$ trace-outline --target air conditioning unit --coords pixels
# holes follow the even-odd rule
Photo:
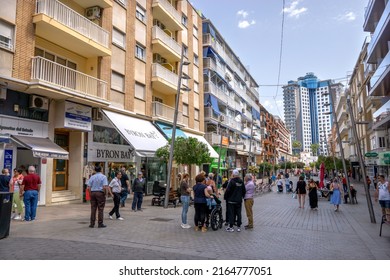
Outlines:
[[[35,95],[32,95],[30,98],[30,102],[29,107],[30,109],[41,110],[48,110],[49,108],[49,99],[47,98]]]
[[[220,115],[219,118],[220,122],[224,122],[225,120],[225,116],[224,115]]]
[[[103,119],[103,115],[99,108],[92,108],[92,119],[96,121],[101,121]]]
[[[242,110],[242,113],[244,113],[246,112],[245,108],[242,108],[241,112]]]
[[[153,55],[153,62],[156,63],[161,63],[159,64],[167,63],[167,60],[160,55],[161,54],[156,53],[154,54]]]
[[[94,6],[92,7],[86,8],[85,12],[86,16],[89,20],[93,20],[97,19],[101,17],[101,8],[98,6]]]

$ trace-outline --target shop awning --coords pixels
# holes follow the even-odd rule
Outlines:
[[[173,126],[169,124],[165,124],[160,122],[157,122],[155,123],[163,134],[169,139],[171,139],[172,138]],[[186,134],[179,128],[176,128],[176,133],[175,138],[180,137],[187,138]]]
[[[108,119],[111,123],[126,140],[130,146],[132,146],[136,154],[141,157],[154,157],[157,149],[166,145],[167,142],[165,138],[159,131],[150,121],[144,120],[113,112],[105,110],[102,110],[104,114]]]
[[[213,158],[218,158],[219,156],[217,152],[214,149],[203,136],[198,135],[187,132],[184,133],[188,136],[186,137],[191,137],[195,138],[199,141],[206,144],[210,153],[210,157]]]
[[[34,137],[27,136],[11,135],[11,139],[19,145],[25,148],[32,150],[32,151],[34,157],[43,158],[68,159],[69,154],[68,152],[56,144],[48,138]]]

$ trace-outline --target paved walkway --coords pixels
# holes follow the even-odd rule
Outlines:
[[[181,207],[164,209],[158,206],[150,206],[151,196],[145,199],[143,212],[131,212],[129,208],[120,208],[125,221],[109,220],[108,213],[113,203],[107,203],[105,221],[108,227],[103,229],[88,228],[90,208],[89,204],[76,204],[56,206],[38,207],[37,221],[31,222],[12,221],[10,236],[0,241],[0,259],[37,259],[41,260],[56,259],[150,259],[187,259],[259,259],[282,260],[322,259],[329,260],[339,259],[390,260],[390,226],[384,225],[382,237],[379,237],[380,215],[379,205],[374,202],[377,224],[371,223],[362,185],[354,183],[358,191],[357,198],[359,203],[355,205],[343,204],[339,212],[335,212],[327,200],[323,199],[319,200],[319,211],[311,211],[307,200],[305,209],[299,209],[297,200],[291,198],[289,194],[272,192],[256,197],[254,208],[255,227],[253,230],[229,233],[222,230],[214,231],[210,230],[206,233],[196,232],[192,228],[185,230],[180,227],[180,219]],[[190,206],[188,217],[191,225],[195,209]],[[243,220],[245,225],[246,217],[243,208]]]

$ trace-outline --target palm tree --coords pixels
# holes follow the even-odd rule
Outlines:
[[[293,153],[294,155],[298,154],[298,153],[300,150],[302,146],[302,143],[300,141],[296,140],[294,140],[292,144],[293,149]]]
[[[318,143],[313,143],[312,145],[311,143],[310,149],[311,147],[312,154],[313,156],[318,154],[318,150],[320,146]]]

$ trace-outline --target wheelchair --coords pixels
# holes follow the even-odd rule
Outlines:
[[[159,181],[154,181],[152,192],[152,194],[155,196],[152,198],[151,205],[153,206],[157,205],[158,206],[162,206],[164,202],[164,200],[166,189],[165,187],[161,187]]]
[[[215,202],[210,202],[210,205],[207,206],[212,209],[208,217],[208,221],[212,229],[215,231],[222,228],[223,226],[223,214],[221,202],[216,196],[213,196],[213,199],[209,201],[213,201]]]

